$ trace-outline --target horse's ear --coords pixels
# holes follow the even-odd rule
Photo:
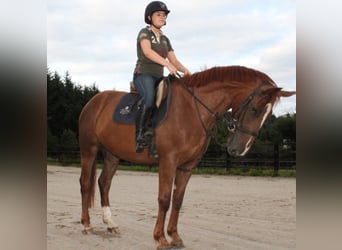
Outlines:
[[[283,88],[274,87],[276,88],[271,88],[267,89],[262,93],[265,95],[273,96],[275,94],[279,97],[288,97],[293,95],[296,94],[296,91],[285,91],[281,89]]]
[[[280,96],[278,97],[288,97],[296,94],[296,91],[286,91],[280,90],[278,95]]]
[[[282,88],[274,87],[267,89],[262,92],[264,95],[272,97],[270,96],[272,96],[276,94],[277,94],[277,96],[279,91],[280,93]]]

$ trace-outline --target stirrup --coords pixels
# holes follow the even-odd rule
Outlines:
[[[146,138],[142,137],[136,140],[136,153],[141,153],[144,149],[144,148],[148,146],[146,140]]]
[[[159,156],[157,151],[155,147],[156,146],[151,146],[149,149],[149,154],[154,158],[157,160],[159,159]]]
[[[140,144],[136,144],[136,153],[141,153],[144,149],[146,147]]]

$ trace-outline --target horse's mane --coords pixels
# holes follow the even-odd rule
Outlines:
[[[255,82],[256,78],[258,78],[262,81],[267,81],[271,83],[274,83],[272,79],[266,74],[256,70],[242,66],[227,66],[223,67],[216,67],[192,74],[192,75],[183,77],[183,81],[189,86],[194,87],[198,87],[204,85],[209,82],[217,81],[224,82],[222,81],[235,82]]]

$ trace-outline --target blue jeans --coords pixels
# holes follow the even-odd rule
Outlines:
[[[135,87],[139,94],[143,99],[146,106],[146,108],[152,108],[154,107],[155,97],[155,90],[157,82],[160,79],[147,74],[134,74],[133,80]]]

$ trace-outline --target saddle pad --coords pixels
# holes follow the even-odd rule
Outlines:
[[[113,113],[112,118],[114,122],[122,124],[135,124],[136,118],[138,114],[138,108],[141,97],[135,94],[127,93],[121,98]],[[170,85],[167,89],[167,96],[161,102],[159,108],[155,107],[153,112],[151,122],[152,120],[152,127],[154,128],[158,127],[165,118],[167,113],[169,104],[171,100],[171,88]],[[164,81],[168,84],[168,81]]]
[[[115,109],[115,110],[113,114],[113,120],[118,123],[127,124],[134,124],[138,113],[138,103],[140,99],[139,95],[128,93],[121,97],[121,98],[118,104]]]

